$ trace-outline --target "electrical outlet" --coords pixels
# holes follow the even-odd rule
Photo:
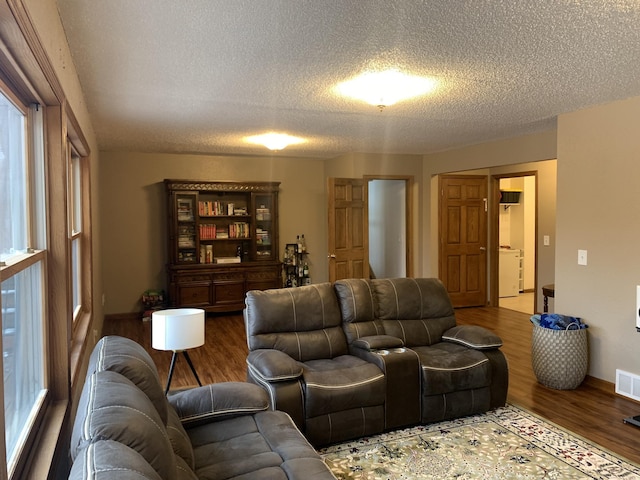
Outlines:
[[[548,235],[544,235],[543,238],[543,245],[545,246],[549,246],[550,244],[550,236]]]
[[[578,250],[578,265],[587,265],[587,250]]]

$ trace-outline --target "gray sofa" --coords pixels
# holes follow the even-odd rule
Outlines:
[[[298,288],[248,292],[244,314],[248,345],[248,380],[263,387],[269,394],[271,408],[288,412],[308,439],[316,446],[341,441],[413,424],[433,422],[483,412],[505,404],[508,385],[508,365],[500,349],[501,339],[488,330],[475,326],[456,326],[454,311],[445,288],[438,279],[393,279],[350,279]]]
[[[209,385],[184,391],[165,397],[155,365],[146,351],[139,344],[121,337],[109,336],[101,339],[92,353],[73,428],[70,451],[73,463],[69,478],[73,480],[86,479],[106,480],[251,479],[335,479],[320,457],[299,431],[286,413],[269,410],[268,400],[264,390],[248,383],[230,382]]]

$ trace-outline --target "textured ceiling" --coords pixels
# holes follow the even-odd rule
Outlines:
[[[640,0],[457,1],[453,0],[58,0],[59,10],[101,150],[243,154],[265,154],[265,148],[243,143],[242,137],[274,129],[310,139],[308,143],[287,148],[277,154],[328,158],[349,152],[422,154],[554,128],[557,115],[597,104],[640,95]],[[438,78],[440,85],[434,94],[389,107],[380,113],[375,107],[336,97],[334,85],[366,70],[392,67]]]

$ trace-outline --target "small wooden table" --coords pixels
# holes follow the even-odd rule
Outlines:
[[[544,298],[543,311],[544,313],[548,313],[548,299],[549,297],[554,298],[555,290],[555,284],[550,284],[542,286],[542,291]]]

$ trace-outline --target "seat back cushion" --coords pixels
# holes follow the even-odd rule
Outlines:
[[[195,469],[195,460],[194,453],[190,439],[176,411],[170,404],[168,410],[167,432],[173,451],[178,457],[182,458],[190,469]]]
[[[341,324],[340,310],[331,283],[324,283],[302,287],[248,292],[244,314],[249,350],[264,349],[276,349],[286,353],[296,360],[304,361],[322,358],[332,358],[347,353],[347,343]]]
[[[139,453],[124,444],[111,440],[98,440],[91,443],[80,451],[71,469],[69,480],[120,480],[124,479],[155,480],[164,480]]]
[[[334,287],[341,312],[343,326],[347,339],[348,344],[350,345],[359,338],[364,337],[382,335],[385,333],[382,323],[376,319],[376,302],[371,284],[368,279],[343,279],[335,282]]]
[[[433,278],[398,278],[394,279],[372,279],[371,283],[377,303],[377,317],[383,322],[385,333],[402,339],[407,347],[423,345],[427,346],[441,341],[442,333],[456,324],[453,307],[446,289],[440,280]]]
[[[130,339],[118,336],[105,336],[99,340],[92,352],[89,362],[87,377],[97,371],[115,371],[126,377],[148,396],[161,418],[163,423],[167,423],[167,402],[160,381],[156,366],[150,356],[141,345]]]
[[[140,389],[124,376],[112,371],[95,372],[86,379],[80,399],[72,433],[70,453],[74,461],[79,453],[93,442],[99,440],[113,440],[128,446],[139,453],[163,479],[172,480],[176,478],[176,462],[167,430],[150,400]]]

